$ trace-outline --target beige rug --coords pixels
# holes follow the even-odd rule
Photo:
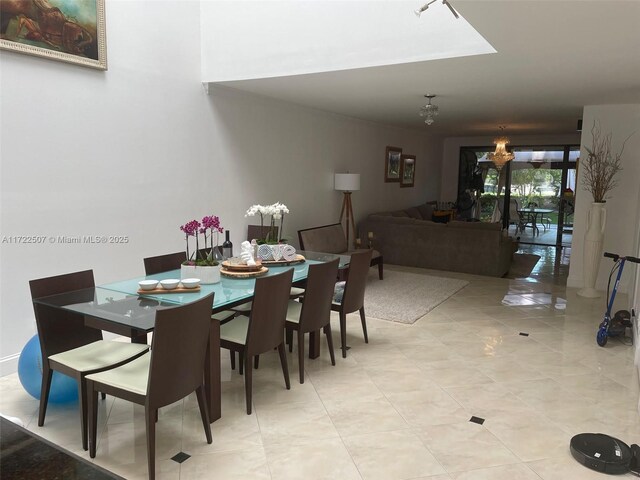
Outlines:
[[[383,281],[379,281],[376,269],[370,269],[365,296],[365,311],[367,316],[397,322],[411,324],[429,312],[469,283],[463,280],[396,271],[385,268]]]
[[[532,271],[541,257],[539,255],[522,253],[514,253],[510,269],[506,277],[514,279],[519,278],[525,278],[530,276]]]

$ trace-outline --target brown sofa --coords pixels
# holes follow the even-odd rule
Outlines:
[[[386,262],[392,264],[499,277],[503,276],[508,272],[513,252],[513,240],[503,232],[501,223],[466,222],[454,221],[445,224],[431,221],[432,209],[431,205],[423,205],[405,210],[373,214],[359,223],[358,230],[363,235],[373,231],[374,239],[374,246],[384,257]]]

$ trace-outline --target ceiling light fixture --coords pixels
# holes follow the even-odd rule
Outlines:
[[[417,17],[420,17],[422,13],[428,9],[430,5],[436,2],[438,0],[430,0],[429,2],[423,5],[423,6],[416,10],[414,12]],[[443,0],[442,3],[447,6],[456,19],[460,18],[459,17],[459,16],[455,9],[449,4],[448,0]]]
[[[431,103],[432,98],[436,97],[436,95],[430,94],[425,95],[425,97],[428,98],[428,102],[425,106],[421,107],[419,114],[421,117],[425,117],[424,123],[430,125],[434,123],[434,117],[438,115],[439,111],[439,107]]]
[[[506,146],[509,142],[509,140],[504,134],[505,126],[499,126],[501,131],[502,135],[498,137],[493,141],[496,146],[495,152],[489,154],[488,157],[494,164],[497,171],[500,172],[504,165],[515,158],[514,154],[506,150]]]

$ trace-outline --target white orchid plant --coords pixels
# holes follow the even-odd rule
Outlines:
[[[279,227],[280,237],[283,237],[283,228],[284,216],[290,212],[286,205],[277,202],[271,205],[252,205],[246,212],[245,217],[250,217],[260,215],[261,232],[264,231],[265,216],[269,219],[269,230],[264,239],[258,239],[259,243],[278,243],[279,241],[276,231],[276,223],[278,220],[280,224]]]

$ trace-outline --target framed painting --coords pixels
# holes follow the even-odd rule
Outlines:
[[[415,178],[416,156],[414,155],[408,155],[404,154],[406,155],[401,155],[400,170],[400,187],[413,187]]]
[[[402,149],[397,147],[387,146],[385,154],[385,182],[400,182],[400,166],[402,151]]]
[[[3,49],[37,56],[103,70],[107,69],[105,22],[105,0],[0,0],[0,48]]]

